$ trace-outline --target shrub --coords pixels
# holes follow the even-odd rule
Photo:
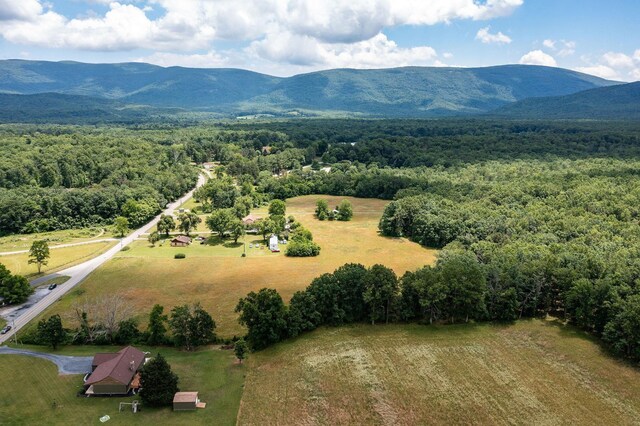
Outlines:
[[[320,246],[314,242],[307,240],[297,241],[293,240],[287,247],[285,254],[286,256],[295,257],[307,257],[316,256],[320,254]]]
[[[130,249],[130,247],[129,246],[125,246],[120,250],[124,252],[125,251],[129,251]]]
[[[186,254],[182,253],[177,253],[174,255],[174,259],[182,259],[186,258]]]

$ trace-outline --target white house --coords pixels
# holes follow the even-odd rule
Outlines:
[[[272,235],[269,240],[269,250],[273,252],[274,251],[279,251],[278,243],[278,239],[277,235]]]

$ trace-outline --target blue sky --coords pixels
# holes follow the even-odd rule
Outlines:
[[[239,67],[277,75],[286,75],[336,67],[377,68],[412,65],[469,67],[516,63],[558,66],[617,80],[640,81],[640,0],[599,1],[593,0],[259,0],[64,0],[0,0],[0,58],[12,58],[101,62],[143,61],[165,66]]]

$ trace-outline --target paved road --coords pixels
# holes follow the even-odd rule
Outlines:
[[[107,242],[118,241],[117,239],[113,238],[106,238],[104,239],[92,240],[88,241],[72,243],[68,243],[49,247],[51,249],[55,249],[69,247],[91,244],[103,242]],[[0,252],[0,256],[6,256],[27,253],[31,250],[18,250],[20,251],[4,252]]]
[[[81,264],[59,271],[58,274],[72,277],[67,282],[59,286],[29,308],[23,311],[19,317],[12,321],[12,330],[8,333],[4,335],[0,335],[0,344],[10,339],[13,334],[22,328],[30,321],[41,313],[48,307],[81,282],[91,273],[118,253],[122,247],[126,246],[137,239],[148,229],[156,225],[160,218],[160,214],[151,221],[120,240],[120,243],[106,252],[96,257]],[[206,182],[206,177],[200,174],[196,187],[181,198],[168,205],[163,214],[173,214],[177,208],[192,197],[195,190]]]
[[[58,368],[59,374],[83,374],[91,371],[92,361],[93,357],[68,356],[58,355],[11,348],[2,346],[0,349],[0,355],[4,354],[13,355],[24,355],[48,360],[56,364]]]

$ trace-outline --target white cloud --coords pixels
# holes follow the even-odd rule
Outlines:
[[[602,59],[609,67],[616,68],[634,68],[634,62],[633,58],[623,53],[613,52],[608,52],[603,55]]]
[[[549,39],[547,39],[543,41],[543,46],[548,48],[554,50],[557,48],[555,47],[556,41]]]
[[[30,20],[43,12],[43,8],[38,0],[0,0],[0,21],[19,20]]]
[[[519,62],[520,64],[535,65],[547,66],[552,67],[556,67],[557,63],[555,59],[550,55],[540,50],[534,50],[522,56]]]
[[[99,11],[72,16],[64,16],[55,6],[64,0],[53,0],[53,7],[43,0],[0,0],[0,36],[10,43],[63,49],[103,51],[152,51],[146,57],[150,61],[164,65],[215,66],[219,64],[278,70],[303,70],[320,67],[379,67],[409,65],[441,65],[433,48],[428,46],[400,47],[384,35],[383,29],[403,25],[432,25],[460,20],[485,20],[508,15],[523,4],[523,0],[211,0],[76,0],[106,6]],[[217,40],[233,41],[240,46],[231,51],[217,52],[214,46]],[[492,43],[508,43],[512,40],[502,33],[492,34],[487,30],[483,38]]]
[[[595,65],[593,66],[581,67],[577,67],[576,71],[596,76],[607,79],[618,79],[619,77],[617,72],[613,69],[605,65]]]
[[[488,44],[492,43],[503,44],[508,44],[512,42],[512,39],[501,32],[499,32],[496,34],[491,34],[489,30],[491,29],[488,25],[487,27],[483,28],[478,31],[476,35],[476,39],[481,41],[483,43]]]
[[[633,56],[634,60],[640,62],[640,49],[639,49],[635,51]]]
[[[546,48],[556,52],[558,56],[563,57],[572,56],[575,52],[576,45],[575,41],[561,40],[545,39],[542,44]]]
[[[442,56],[446,59],[450,59],[454,57],[453,53],[448,52],[444,52]]]
[[[432,65],[437,55],[435,50],[428,46],[423,46],[408,48],[401,48],[394,42],[388,39],[384,34],[380,33],[368,40],[355,43],[323,43],[307,36],[301,36],[288,33],[278,33],[270,35],[264,39],[252,43],[246,51],[250,56],[275,62],[283,62],[295,65],[305,65],[336,68],[373,68],[392,67],[412,65]]]

